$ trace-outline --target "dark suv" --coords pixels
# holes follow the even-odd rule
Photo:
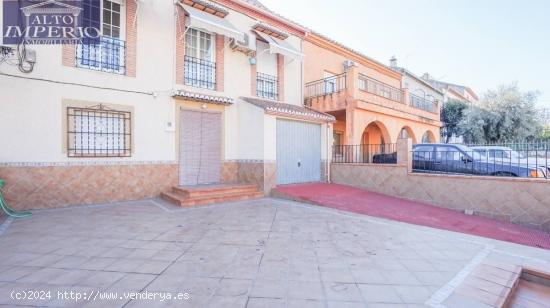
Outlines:
[[[501,176],[530,177],[543,178],[547,176],[545,170],[535,165],[516,165],[493,159],[490,158],[466,146],[453,144],[417,144],[413,146],[413,171],[419,172],[454,173],[463,174],[486,175]]]

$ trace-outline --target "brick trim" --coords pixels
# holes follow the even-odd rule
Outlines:
[[[225,78],[224,69],[224,62],[225,40],[225,35],[215,34],[216,49],[215,53],[216,65],[216,77],[215,75],[216,83],[216,91],[224,91],[224,76]]]
[[[71,67],[75,67],[76,65],[76,46],[73,44],[65,44],[63,45],[62,46],[62,65],[64,66]]]
[[[277,55],[277,86],[278,100],[280,101],[284,101],[284,89],[285,69],[285,60],[284,55],[278,54]]]
[[[176,6],[177,13],[176,26],[176,44],[175,48],[176,50],[175,69],[176,79],[176,84],[180,84],[180,85],[184,84],[184,67],[185,45],[185,39],[184,35],[185,31],[185,17],[186,19],[185,13],[181,7]]]
[[[126,3],[126,53],[125,58],[126,76],[135,77],[136,75],[137,48],[137,0],[127,0]]]

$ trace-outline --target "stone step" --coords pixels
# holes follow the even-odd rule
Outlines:
[[[209,204],[225,202],[236,201],[240,201],[258,198],[264,197],[263,193],[256,190],[252,192],[241,192],[231,193],[213,194],[197,197],[189,198],[177,193],[171,192],[165,192],[160,195],[163,199],[182,207],[190,207]]]
[[[258,186],[251,184],[225,184],[221,185],[209,185],[193,187],[180,187],[176,186],[172,187],[172,192],[187,198],[199,198],[199,197],[222,194],[243,193],[252,193],[258,191]]]

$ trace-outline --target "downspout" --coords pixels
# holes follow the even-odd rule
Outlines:
[[[330,175],[331,175],[330,161],[329,159],[331,158],[329,138],[330,136],[329,132],[330,130],[330,124],[331,123],[327,122],[326,129],[326,167],[327,183],[331,183],[331,179]]]

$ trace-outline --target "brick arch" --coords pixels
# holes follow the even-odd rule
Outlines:
[[[413,130],[408,126],[403,126],[399,132],[397,138],[398,139],[402,138],[407,137],[412,139],[413,144],[418,142],[417,141],[416,136]],[[406,135],[405,137],[405,133],[406,131]]]
[[[380,121],[372,121],[365,125],[362,133],[361,138],[359,143],[364,144],[373,144],[392,143],[391,136],[387,127]]]

